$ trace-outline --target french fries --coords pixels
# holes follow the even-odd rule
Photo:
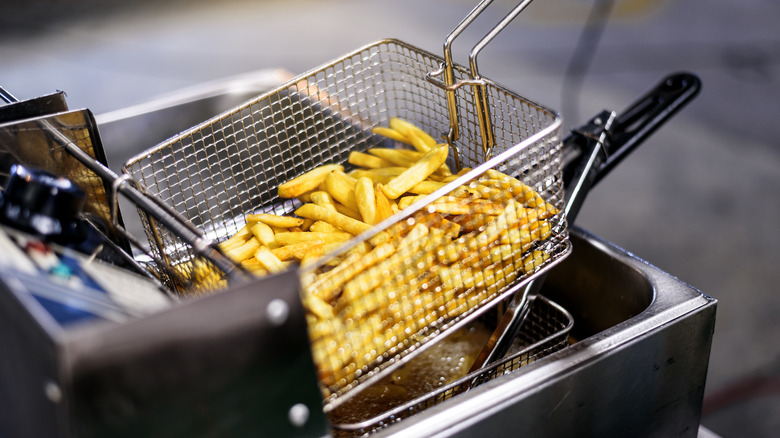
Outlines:
[[[313,204],[304,204],[295,211],[296,214],[302,217],[316,220],[320,220],[330,224],[342,230],[355,235],[368,231],[371,227],[370,225],[336,211],[335,212],[324,207]]]
[[[255,253],[254,256],[255,260],[267,270],[270,272],[278,272],[283,270],[287,267],[284,263],[265,246],[261,246]]]
[[[426,179],[443,165],[447,158],[449,150],[449,145],[442,145],[434,148],[425,154],[415,163],[406,170],[391,180],[382,188],[383,192],[388,199],[396,199],[410,189]]]
[[[388,218],[394,214],[393,208],[393,204],[385,197],[381,184],[377,184],[377,190],[375,190],[376,211],[376,215],[375,219],[376,223],[378,223]]]
[[[395,140],[406,144],[410,144],[408,139],[400,132],[394,129],[386,127],[378,126],[372,129],[373,133],[384,136],[393,140]]]
[[[247,222],[261,222],[273,227],[282,228],[298,227],[304,223],[303,219],[289,216],[281,216],[270,214],[250,214],[246,216]]]
[[[332,171],[337,170],[343,171],[344,167],[336,164],[327,164],[316,168],[294,179],[280,185],[278,189],[279,196],[285,198],[295,198],[304,194],[318,187],[323,181]]]
[[[370,225],[375,225],[377,216],[377,205],[373,181],[365,177],[362,177],[357,180],[354,191],[358,209],[364,222]]]
[[[402,119],[396,118],[391,118],[389,122],[390,128],[400,133],[409,140],[410,144],[416,149],[421,152],[426,152],[436,146],[436,140],[427,133],[415,125]]]
[[[224,241],[219,244],[220,248],[224,251],[227,251],[240,246],[246,243],[246,242],[252,235],[249,223],[243,227],[239,231],[227,240]]]
[[[322,255],[325,242],[319,239],[315,239],[302,242],[293,243],[288,245],[278,247],[270,250],[272,254],[282,261],[298,260],[302,260],[311,254],[318,256]]]
[[[224,253],[229,257],[235,260],[240,261],[250,258],[254,253],[261,245],[259,241],[255,238],[251,238],[242,245],[228,250]]]
[[[249,228],[252,233],[259,243],[268,247],[272,247],[276,244],[275,237],[273,230],[268,224],[261,222],[253,223],[248,221]]]
[[[274,240],[279,246],[292,245],[292,244],[309,242],[313,240],[319,240],[326,244],[333,243],[345,242],[354,237],[353,235],[345,232],[335,231],[337,232],[310,232],[281,232],[276,234]]]
[[[334,200],[353,211],[357,211],[359,210],[354,190],[355,188],[356,180],[340,171],[334,171],[327,175],[325,179],[325,188]]]
[[[392,163],[379,157],[355,151],[350,153],[348,161],[349,163],[362,168],[372,169],[388,167],[392,166]]]
[[[405,120],[393,117],[389,121],[389,127],[377,127],[373,128],[373,132],[386,137],[412,146],[419,152],[426,152],[435,147],[437,143],[433,137],[415,125]]]
[[[423,328],[442,318],[452,318],[497,295],[521,276],[535,271],[551,257],[536,244],[549,238],[552,232],[551,220],[560,210],[523,182],[493,169],[427,204],[425,208],[305,271],[301,279],[313,351],[321,382],[330,387],[395,348],[402,348]],[[349,170],[338,164],[325,164],[279,186],[279,197],[295,199],[301,203],[291,215],[246,214],[246,226],[219,246],[224,252],[254,274],[265,275],[283,270],[295,263],[308,266],[405,208],[425,198],[471,169],[464,169],[453,175],[446,163],[450,149],[408,121],[392,118],[388,127],[376,127],[372,132],[415,149],[370,148],[365,152],[350,152],[348,163],[356,168]],[[213,281],[208,272],[199,267],[198,276]]]

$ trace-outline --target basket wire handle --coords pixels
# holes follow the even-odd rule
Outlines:
[[[0,99],[2,99],[5,103],[9,104],[19,102],[19,99],[18,99],[12,94],[0,85]]]
[[[197,255],[205,258],[224,272],[229,277],[239,272],[245,279],[252,276],[239,264],[235,264],[231,270],[226,270],[225,266],[230,269],[231,265],[224,265],[223,261],[232,262],[219,245],[215,245],[211,240],[204,237],[201,231],[190,222],[179,217],[177,212],[157,197],[149,194],[145,189],[143,185],[130,175],[123,174],[116,177],[112,182],[109,202],[111,222],[115,229],[146,255],[156,262],[158,266],[174,266],[165,251],[160,251],[161,258],[156,257],[151,251],[147,251],[143,245],[118,222],[119,198],[119,191],[123,186],[128,185],[134,190],[144,195],[156,206],[178,220],[181,220],[183,225],[199,238],[189,241]],[[165,269],[166,274],[179,284],[186,284],[187,280],[175,269]],[[154,227],[155,242],[162,247],[162,241],[156,227]],[[148,210],[144,209],[153,222],[158,216]]]
[[[446,36],[443,48],[444,54],[444,62],[439,69],[426,74],[426,80],[443,89],[447,92],[447,104],[450,117],[450,128],[446,136],[447,141],[455,152],[455,163],[458,170],[461,169],[459,152],[454,143],[460,137],[456,90],[464,85],[472,85],[474,93],[474,103],[480,129],[484,159],[491,157],[495,141],[490,113],[488,96],[485,89],[486,82],[479,73],[477,58],[482,49],[489,43],[534,0],[524,0],[517,5],[472,48],[469,54],[470,78],[455,82],[454,65],[452,54],[452,45],[455,39],[491,4],[493,0],[483,0]],[[444,75],[444,81],[436,78]]]

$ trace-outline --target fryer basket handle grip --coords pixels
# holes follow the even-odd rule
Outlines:
[[[437,70],[428,73],[425,77],[427,81],[446,91],[447,105],[450,118],[450,128],[444,136],[448,144],[452,146],[457,170],[461,169],[459,149],[454,146],[460,135],[458,102],[455,91],[462,86],[470,84],[473,88],[475,112],[478,118],[483,151],[485,160],[492,155],[495,142],[487,94],[485,90],[487,81],[480,75],[477,62],[477,58],[480,52],[534,0],[519,0],[518,4],[501,20],[491,28],[489,32],[473,46],[469,54],[470,77],[455,81],[455,65],[452,55],[452,45],[455,40],[494,0],[481,0],[463,20],[446,36],[443,46],[444,57],[443,62]],[[443,80],[439,80],[437,76],[443,76]]]
[[[668,75],[619,114],[609,130],[607,139],[602,146],[605,153],[602,161],[594,172],[592,185],[596,184],[627,156],[698,94],[701,87],[701,81],[695,74],[681,72]],[[575,129],[562,141],[564,152],[563,179],[566,187],[571,181],[583,154],[587,153],[590,138],[602,130],[603,126],[593,122],[600,120],[597,115],[589,122]]]
[[[610,172],[613,168],[641,144],[660,127],[695,97],[701,89],[701,81],[696,75],[686,72],[681,72],[668,75],[654,87],[619,114],[610,132],[610,138],[606,145],[607,157],[596,176],[594,181],[594,185]]]

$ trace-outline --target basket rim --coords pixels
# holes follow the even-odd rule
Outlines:
[[[443,63],[443,58],[427,50],[418,47],[396,38],[383,38],[361,46],[337,58],[333,59],[301,73],[271,89],[264,92],[240,104],[219,113],[131,157],[125,161],[121,167],[121,172],[132,176],[130,168],[148,156],[163,150],[170,145],[199,131],[203,128],[251,106],[279,92],[288,88],[317,73],[342,62],[346,59],[370,49],[385,44],[397,44]],[[553,115],[557,122],[562,126],[561,113],[546,106],[520,95],[525,102],[537,109]],[[480,77],[492,87],[512,95],[519,95],[508,88],[487,77]],[[455,63],[454,68],[464,74],[468,74],[468,69],[462,65]]]

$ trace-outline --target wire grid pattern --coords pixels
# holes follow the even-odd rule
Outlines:
[[[295,200],[284,200],[276,197],[276,186],[322,164],[333,162],[345,163],[351,150],[363,151],[372,147],[394,147],[386,139],[369,133],[372,126],[386,126],[390,117],[399,117],[413,122],[432,135],[445,133],[449,126],[445,92],[427,81],[423,76],[439,66],[441,58],[396,40],[383,40],[363,48],[297,78],[264,95],[202,123],[128,161],[122,169],[151,193],[167,203],[216,241],[223,241],[245,224],[244,215],[252,212],[290,213],[297,205]],[[493,84],[488,89],[498,151],[517,144],[559,120],[554,113]],[[556,148],[560,147],[556,132],[503,165],[503,170],[522,177],[555,205],[560,205],[562,196],[557,168],[561,163]],[[140,212],[152,251],[166,262],[158,268],[163,276],[176,266],[193,259],[192,243],[182,241],[144,213]],[[470,86],[458,89],[459,122],[462,134],[457,143],[463,166],[474,166],[485,161]],[[171,280],[168,284],[184,295],[190,291]],[[178,274],[190,275],[189,282],[195,282],[193,270],[179,269]],[[456,72],[457,80],[468,75],[460,66]]]
[[[447,132],[450,121],[445,92],[425,79],[425,74],[436,69],[442,59],[396,40],[384,40],[360,49],[340,59],[298,77],[268,93],[190,129],[127,162],[123,170],[218,242],[226,239],[244,225],[246,213],[266,212],[289,215],[301,202],[277,197],[278,185],[325,163],[345,163],[351,151],[363,151],[375,147],[400,147],[392,141],[371,133],[373,126],[387,126],[391,117],[405,118],[431,134]],[[473,294],[474,286],[465,293],[414,296],[423,289],[442,286],[437,278],[394,277],[397,301],[361,301],[372,308],[355,311],[355,306],[337,307],[334,322],[352,327],[348,330],[335,329],[331,338],[312,335],[313,353],[320,372],[323,394],[333,404],[357,385],[376,377],[442,333],[466,321],[521,286],[520,281],[547,268],[568,253],[569,244],[562,213],[548,219],[553,226],[544,239],[549,259],[534,256],[530,262],[524,259],[529,248],[493,248],[490,256],[500,258],[489,269],[497,284]],[[487,85],[496,143],[492,156],[484,153],[471,86],[457,89],[460,136],[456,143],[462,166],[477,167],[491,159],[491,167],[518,177],[542,195],[553,209],[563,210],[563,193],[560,164],[559,118],[551,111],[526,100],[493,83]],[[195,291],[190,285],[200,281],[190,242],[184,242],[146,216],[145,227],[153,249],[165,262],[162,271],[173,271],[189,278],[169,282],[187,295]],[[404,264],[398,272],[409,273],[420,263],[430,264],[437,240],[420,238],[404,248]],[[510,239],[508,226],[519,219],[513,206],[510,216],[503,211],[504,229],[499,230],[503,240]],[[478,181],[484,176],[485,168],[460,177],[455,185]],[[407,211],[395,224],[412,219],[422,226],[431,218],[412,217],[415,212]],[[376,328],[396,331],[395,335],[371,337]],[[496,203],[508,208],[509,199],[495,199]],[[459,67],[457,80],[468,75]],[[460,283],[460,272],[449,283]],[[440,222],[427,222],[429,230]],[[521,193],[511,195],[520,203]]]
[[[358,424],[350,424],[334,425],[333,435],[342,438],[367,435],[385,428],[463,393],[467,390],[478,386],[503,375],[509,374],[525,366],[562,349],[568,345],[568,339],[573,323],[573,318],[566,310],[556,303],[539,294],[534,301],[527,319],[521,328],[507,357],[483,370],[465,376],[419,399],[393,409],[382,415]]]
[[[523,223],[518,197],[488,198],[491,204],[499,206],[501,211],[486,224],[480,222],[480,213],[468,211],[462,215],[449,214],[447,220],[435,214],[436,202],[431,203],[386,229],[387,233],[400,235],[396,248],[391,254],[343,282],[338,273],[348,271],[356,261],[348,256],[334,269],[325,263],[312,282],[307,274],[303,280],[304,296],[314,295],[328,301],[336,312],[332,317],[319,321],[311,332],[313,353],[328,402],[334,407],[343,402],[349,392],[361,385],[380,378],[413,354],[420,352],[449,330],[464,324],[519,288],[525,279],[552,266],[551,261],[562,258],[564,245],[552,234],[549,223],[543,220]],[[457,238],[447,234],[450,222],[469,232],[459,234]],[[482,179],[478,178],[467,184],[478,187]],[[476,201],[469,201],[466,209],[476,208]],[[378,253],[382,245],[376,245],[370,254]],[[559,213],[548,219],[554,222]]]

